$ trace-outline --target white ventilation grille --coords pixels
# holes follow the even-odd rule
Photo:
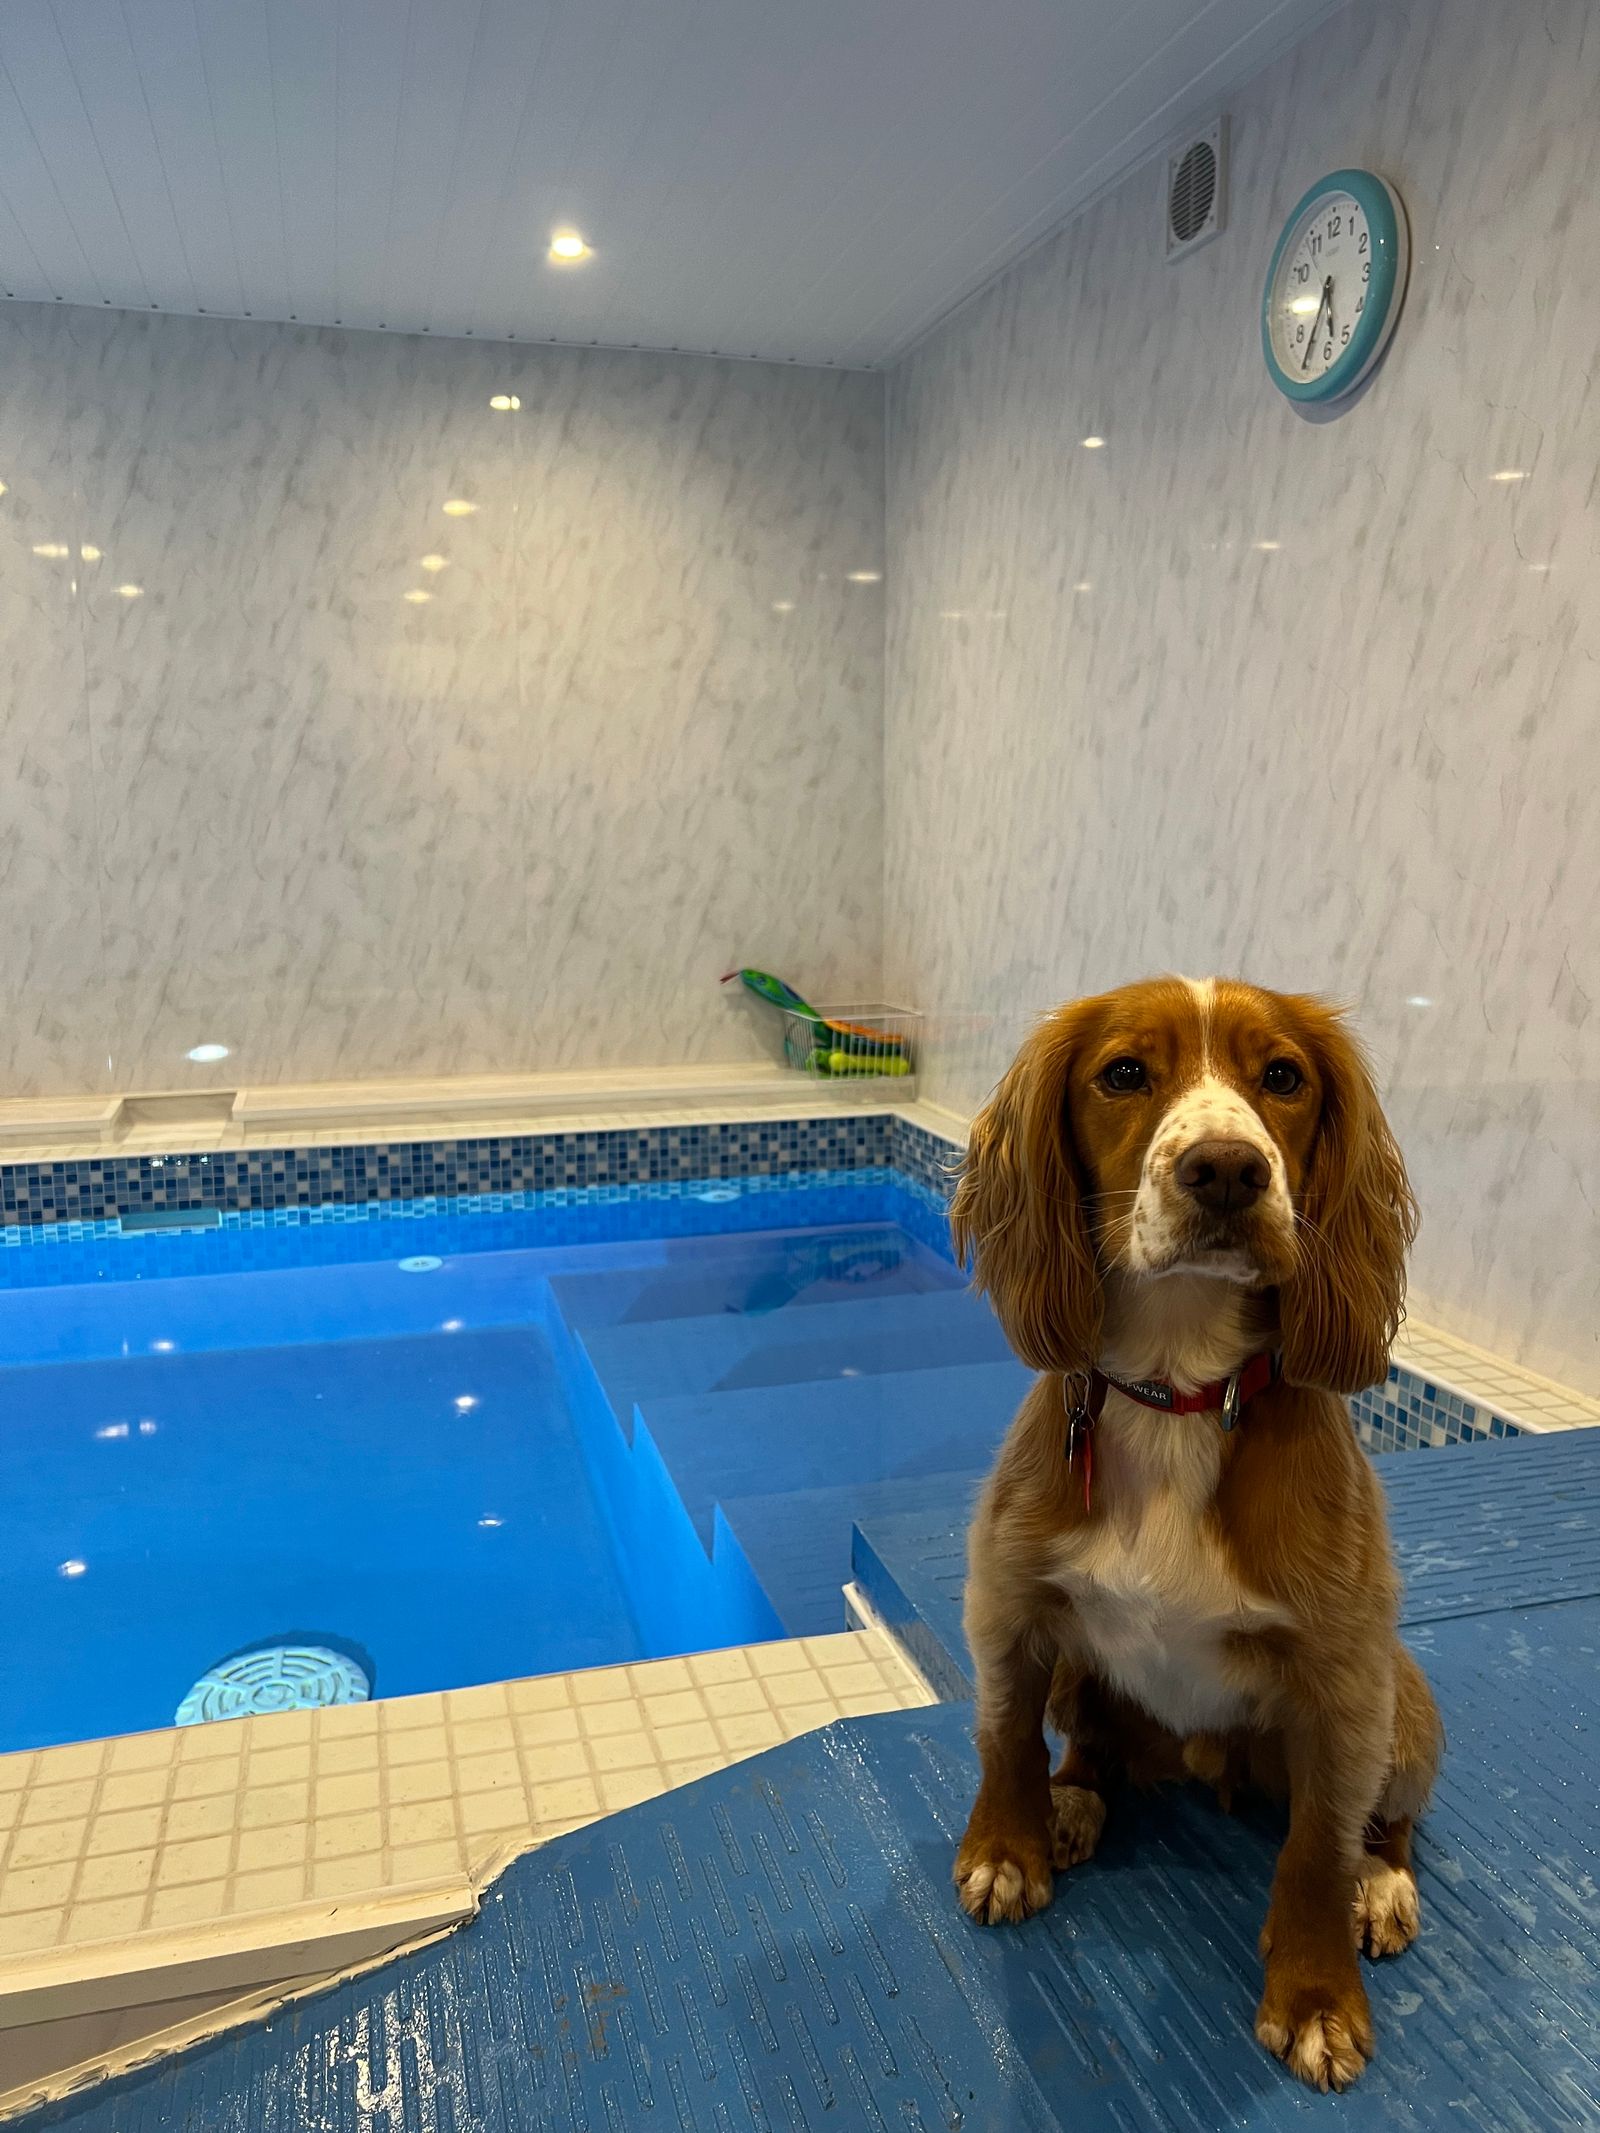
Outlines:
[[[1216,236],[1226,224],[1227,120],[1220,116],[1212,125],[1177,142],[1166,157],[1162,200],[1166,259],[1170,261],[1183,256]]]

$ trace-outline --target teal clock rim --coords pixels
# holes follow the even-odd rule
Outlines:
[[[1394,298],[1399,262],[1399,230],[1394,200],[1385,182],[1370,170],[1352,167],[1331,172],[1309,187],[1284,222],[1269,264],[1262,297],[1261,326],[1263,354],[1274,383],[1290,400],[1307,403],[1335,400],[1354,386],[1370,364],[1386,328]],[[1349,194],[1365,212],[1373,237],[1373,274],[1365,309],[1350,341],[1326,373],[1316,380],[1299,380],[1283,370],[1273,349],[1271,331],[1272,293],[1281,260],[1291,235],[1316,200],[1335,191]]]

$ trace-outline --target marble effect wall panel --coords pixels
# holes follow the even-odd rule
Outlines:
[[[0,306],[0,628],[10,687],[0,731],[8,923],[0,940],[0,1086],[9,1094],[434,1072],[641,1064],[743,1055],[752,1040],[714,982],[731,960],[767,962],[820,994],[873,992],[881,981],[881,585],[847,578],[882,568],[881,381],[861,376],[629,354],[491,349],[407,337]],[[198,1070],[184,1054],[207,1040],[230,1046],[226,1063]]]
[[[1226,971],[1348,998],[1375,1050],[1425,1211],[1413,1292],[1425,1316],[1590,1391],[1600,1390],[1600,598],[1600,367],[1600,16],[1581,0],[1508,10],[1491,0],[1358,0],[1233,99],[1232,225],[1207,249],[1164,265],[1153,171],[1142,170],[954,318],[894,373],[889,394],[888,984],[938,1015],[926,1092],[963,1110],[983,1099],[1033,1014],[1055,1000],[1153,970]],[[1269,386],[1258,346],[1260,288],[1275,231],[1309,182],[1346,162],[1376,166],[1410,205],[1415,263],[1406,310],[1386,369],[1339,421],[1305,422]]]

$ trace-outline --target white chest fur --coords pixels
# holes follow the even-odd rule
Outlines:
[[[1243,1587],[1231,1568],[1210,1514],[1221,1466],[1220,1432],[1207,1416],[1167,1416],[1135,1405],[1112,1392],[1095,1432],[1094,1490],[1099,1517],[1062,1542],[1053,1578],[1071,1602],[1085,1657],[1095,1673],[1180,1736],[1244,1723],[1250,1713],[1227,1654],[1230,1635],[1288,1621],[1285,1611]]]

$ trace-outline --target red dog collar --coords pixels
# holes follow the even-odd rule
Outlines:
[[[1157,1379],[1125,1380],[1097,1368],[1077,1380],[1084,1385],[1084,1398],[1074,1405],[1069,1389],[1074,1380],[1063,1380],[1068,1414],[1066,1456],[1070,1466],[1083,1454],[1085,1511],[1089,1509],[1092,1480],[1094,1427],[1100,1418],[1108,1391],[1114,1389],[1140,1405],[1171,1414],[1219,1412],[1224,1432],[1233,1430],[1245,1405],[1281,1375],[1282,1361],[1278,1352],[1263,1352],[1251,1358],[1227,1378],[1207,1383],[1190,1392],[1181,1392],[1168,1381]]]

